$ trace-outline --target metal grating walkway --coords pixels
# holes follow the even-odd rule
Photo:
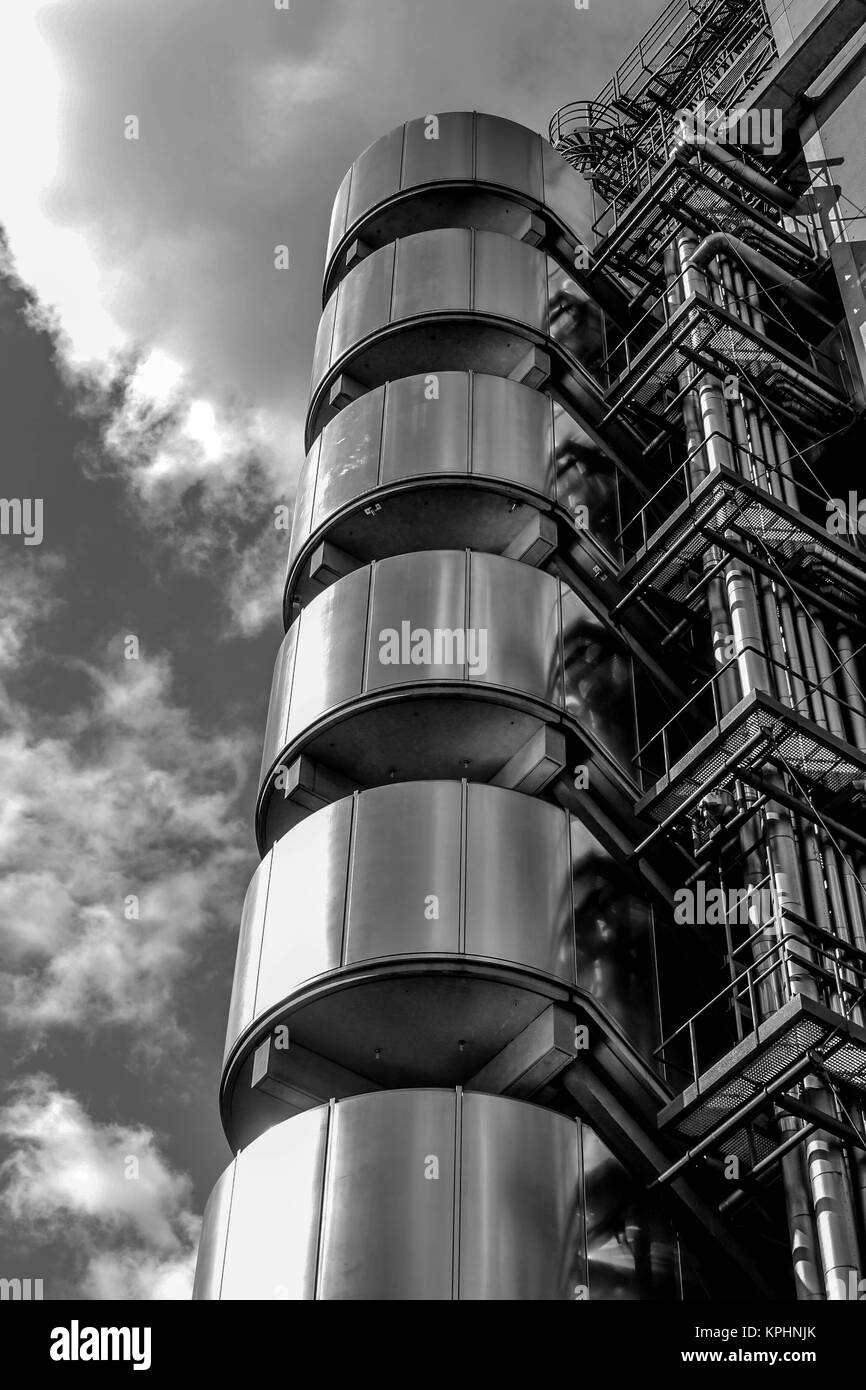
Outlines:
[[[866,1030],[841,1014],[804,995],[797,995],[770,1017],[659,1113],[659,1126],[691,1140],[704,1138],[741,1108],[757,1099],[764,1090],[769,1091],[767,1108],[774,1106],[773,1085],[791,1070],[799,1068],[802,1078],[816,1071],[817,1064],[832,1077],[866,1096]],[[731,1141],[738,1135],[744,1145],[756,1134],[751,1126],[727,1135],[724,1141],[726,1152],[734,1152]]]
[[[675,819],[689,798],[701,788],[727,787],[740,774],[777,759],[805,780],[834,794],[847,789],[866,774],[866,750],[858,750],[762,691],[753,691],[689,750],[636,805],[636,814],[649,816],[657,825]]]
[[[679,409],[676,394],[681,376],[696,367],[717,377],[731,375],[752,386],[760,398],[774,402],[780,410],[801,420],[805,404],[817,429],[829,430],[853,415],[847,396],[830,378],[820,374],[704,296],[695,292],[684,301],[644,347],[640,348],[606,396],[609,419],[630,407],[646,412],[653,418],[674,425]]]
[[[844,565],[863,566],[863,555],[853,547],[829,535],[826,530],[732,470],[724,467],[711,470],[689,497],[649,539],[621,571],[620,580],[629,590],[621,608],[652,588],[681,603],[694,587],[694,571],[700,569],[701,559],[717,540],[705,533],[708,527],[719,533],[733,526],[744,539],[754,539],[772,555],[779,567],[785,571],[808,563],[807,546],[815,545]],[[841,571],[836,581],[843,584],[848,581]],[[853,602],[859,604],[862,596],[851,593]],[[696,607],[702,603],[702,594],[694,597]]]
[[[665,248],[682,225],[679,209],[706,225],[707,231],[723,231],[738,235],[746,217],[767,226],[774,236],[776,257],[797,266],[809,251],[808,245],[788,235],[778,224],[778,209],[735,181],[719,168],[713,168],[711,177],[704,171],[699,156],[689,159],[674,153],[665,165],[653,174],[644,190],[632,200],[622,216],[618,216],[614,205],[615,224],[598,240],[593,269],[609,265],[630,278],[639,269],[646,275],[661,271]],[[783,248],[788,241],[788,254]]]

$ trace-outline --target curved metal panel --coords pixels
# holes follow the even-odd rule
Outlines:
[[[341,963],[352,809],[351,797],[327,807],[296,826],[275,845],[264,862],[272,861],[265,928],[263,934],[254,1013],[244,1023],[276,1006],[286,994],[289,980],[294,988],[309,979],[338,967]]]
[[[497,231],[448,228],[416,232],[373,252],[351,270],[327,304],[337,301],[330,354],[325,365],[326,313],[319,336],[307,428],[308,446],[340,406],[327,403],[326,386],[340,369],[365,389],[422,371],[468,369],[509,378],[517,369],[531,344],[541,340],[552,355],[553,377],[575,402],[575,410],[602,410],[598,395],[601,313],[573,281],[567,281],[545,251]],[[548,336],[551,302],[556,313],[558,338]],[[391,293],[395,255],[399,282]]]
[[[263,938],[267,916],[268,892],[273,857],[270,853],[258,866],[251,880],[244,900],[228,1020],[225,1050],[226,1056],[239,1035],[255,1016]]]
[[[472,234],[470,230],[447,228],[407,237],[397,242],[391,317],[395,320],[406,319],[416,314],[468,310],[470,306],[472,271]]]
[[[503,961],[531,973],[541,971],[571,985],[575,980],[573,893],[580,898],[579,928],[582,974],[577,980],[607,1004],[607,988],[614,1011],[634,1007],[633,968],[639,945],[633,935],[621,938],[627,958],[600,962],[591,952],[599,886],[617,878],[613,862],[581,825],[571,831],[579,858],[572,871],[569,844],[570,819],[566,811],[530,796],[486,784],[433,781],[391,783],[347,797],[317,811],[281,836],[258,868],[247,896],[238,952],[238,974],[230,1015],[226,1057],[251,1024],[315,979],[343,965],[410,954],[420,957],[445,953]]]
[[[406,123],[401,189],[407,189],[440,181],[469,180],[473,179],[474,145],[474,115],[470,112],[451,112],[438,115],[434,124],[426,116]]]
[[[514,320],[539,332],[546,333],[548,324],[547,305],[547,258],[533,246],[500,234],[482,233],[475,237],[475,264],[474,307],[476,311]]]
[[[320,455],[323,445],[324,436],[320,436],[307,455],[299,475],[294,507],[288,552],[290,565],[313,528],[314,503],[318,480]],[[341,469],[327,469],[327,477],[341,477]]]
[[[540,203],[543,195],[541,136],[509,120],[479,113],[477,117],[476,176],[478,180],[518,188]]]
[[[336,315],[332,340],[330,362],[336,362],[348,348],[389,322],[391,315],[391,305],[395,248],[393,244],[382,248],[360,262],[353,270],[351,276],[341,283],[336,293]]]
[[[315,1295],[315,1276],[329,1110],[326,1106],[293,1118],[291,1136],[283,1133],[284,1126],[276,1126],[240,1152],[235,1160],[235,1179],[221,1296],[222,1300],[311,1300]]]
[[[314,350],[311,374],[311,395],[315,390],[317,385],[326,373],[333,358],[333,339],[339,299],[339,290],[336,290],[324,306],[318,325]]]
[[[361,213],[374,206],[400,186],[404,127],[400,126],[374,142],[359,157],[353,165],[351,188],[348,201],[347,225],[352,225]]]
[[[592,243],[591,198],[586,180],[577,175],[568,163],[546,140],[541,138],[541,151],[544,191],[544,201],[562,224],[577,234],[587,245]]]
[[[282,647],[274,679],[262,767],[259,831],[262,852],[303,813],[297,798],[287,799],[268,777],[286,759],[304,751],[356,787],[381,785],[382,781],[450,777],[471,764],[473,780],[489,781],[538,729],[540,719],[559,719],[564,709],[560,622],[560,584],[554,577],[502,556],[462,551],[431,550],[393,556],[351,572],[314,597],[291,626]],[[411,701],[399,710],[363,696],[411,690]],[[570,696],[578,716],[583,709],[578,693]],[[421,700],[432,702],[422,719]],[[467,565],[473,578],[466,597]],[[586,717],[602,719],[592,708]],[[458,739],[449,752],[447,738]]]
[[[300,619],[285,634],[279,650],[272,679],[259,782],[264,780],[281,748],[285,745],[292,695],[297,640],[300,628]]]
[[[649,909],[622,879],[621,869],[585,826],[562,809],[529,796],[480,783],[433,782],[388,784],[342,800],[317,812],[282,836],[260,866],[248,897],[238,959],[245,983],[233,998],[226,1055],[253,1021],[295,994],[306,983],[343,965],[407,955],[447,953],[499,961],[575,984],[599,1000],[648,1054],[656,1043]],[[467,808],[464,829],[462,795]]]
[[[495,215],[492,205],[485,208],[486,216],[494,218],[498,230],[520,236],[519,204],[537,211],[551,223],[552,240],[562,228],[569,240],[577,233],[591,235],[585,183],[551,145],[536,133],[510,120],[482,113],[450,112],[414,119],[368,147],[343,180],[334,205],[327,254],[326,284],[332,281],[335,254],[355,235],[377,247],[426,225],[432,227],[485,225],[484,221],[472,221],[469,211],[483,200],[500,199],[503,216]]]
[[[462,790],[459,783],[433,782],[400,784],[366,791],[357,798],[356,824],[351,865],[346,954],[346,964],[382,956],[414,952],[459,952]]]
[[[346,790],[384,783],[459,776],[465,767],[473,781],[492,781],[544,723],[563,724],[567,740],[582,739],[627,789],[634,737],[631,669],[618,635],[580,599],[550,574],[502,556],[459,550],[432,550],[396,555],[356,569],[313,598],[292,625],[283,644],[272,691],[258,809],[258,835],[262,853],[310,807],[301,789],[287,798],[269,775],[302,752],[343,780]]]
[[[425,1088],[385,1091],[341,1100],[278,1124],[243,1150],[217,1184],[206,1210],[195,1297],[217,1299],[565,1301],[586,1286],[590,1299],[677,1299],[679,1257],[675,1236],[596,1136],[584,1125],[559,1113],[505,1097]]]
[[[596,500],[589,468],[606,466],[607,504],[602,518],[606,536],[614,523],[611,465],[576,423],[559,427],[558,458],[555,454],[551,417],[565,415],[547,396],[508,378],[463,371],[446,371],[401,377],[362,395],[346,407],[326,426],[308,455],[299,480],[289,551],[285,612],[294,596],[309,602],[313,587],[298,560],[302,552],[310,556],[314,539],[328,539],[331,531],[336,545],[362,562],[398,553],[445,547],[454,531],[478,549],[500,553],[528,522],[528,506],[549,507],[558,494],[573,508]],[[392,488],[417,479],[418,501],[394,501]],[[478,486],[470,491],[446,493],[440,485],[445,478],[472,479]],[[378,490],[389,489],[382,517],[376,509]],[[536,495],[514,506],[512,488]]]
[[[326,254],[326,264],[329,263],[336,247],[345,233],[347,225],[349,194],[354,170],[353,165],[345,174],[337,193],[332,208]]]
[[[334,1109],[333,1132],[329,1153],[318,1298],[332,1300],[449,1300],[452,1294],[455,1134],[455,1096],[452,1092],[388,1091],[342,1101]]]
[[[552,403],[549,397],[526,386],[503,378],[479,374],[473,377],[472,445],[472,474],[506,479],[530,488],[547,497],[554,494],[552,427]]]
[[[226,1245],[229,1231],[233,1187],[235,1176],[235,1166],[233,1162],[218,1178],[205,1206],[199,1243],[192,1296],[193,1300],[220,1300],[221,1294]]]
[[[380,388],[360,398],[338,415],[321,436],[322,451],[319,468],[319,479],[312,516],[312,526],[318,526],[329,515],[357,495],[375,488],[378,478],[379,453],[381,442],[384,390]]]
[[[583,1269],[579,1193],[579,1131],[577,1123],[551,1111],[524,1104],[503,1104],[501,1097],[467,1093],[463,1098],[459,1299],[463,1300],[564,1301],[574,1298],[574,1284],[582,1281]]]
[[[476,643],[484,652],[485,660],[469,671],[469,679],[520,691],[553,705],[562,705],[562,674],[559,644],[559,584],[548,575],[520,562],[473,552],[470,557],[470,581],[469,629],[477,635]]]
[[[465,474],[468,469],[469,373],[445,372],[427,376],[415,376],[393,381],[386,388],[385,422],[381,466],[381,480],[384,484],[415,475],[447,473]]]
[[[298,734],[326,711],[361,692],[370,570],[365,568],[344,577],[339,584],[321,594],[300,616],[295,626],[299,627],[294,681],[286,732],[286,743],[291,743]]]
[[[419,680],[462,680],[466,673],[465,640],[461,640],[465,621],[465,554],[454,551],[431,551],[389,558],[376,564],[374,569],[365,690],[376,690]]]
[[[467,788],[468,806],[466,861],[466,952],[470,955],[486,956],[518,962],[570,981],[574,979],[574,934],[570,874],[569,816],[564,810],[522,795],[474,783]]]

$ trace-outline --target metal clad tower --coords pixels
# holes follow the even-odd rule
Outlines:
[[[597,100],[562,109],[547,141],[511,122],[473,112],[413,120],[368,148],[348,173],[334,205],[285,595],[286,634],[275,667],[255,818],[261,861],[244,904],[220,1101],[234,1160],[217,1184],[205,1215],[196,1298],[568,1300],[710,1298],[733,1286],[761,1297],[855,1297],[863,1264],[866,1169],[857,1146],[866,1076],[863,789],[866,785],[866,710],[857,662],[866,585],[857,533],[833,531],[827,498],[849,494],[851,450],[862,445],[859,251],[835,170],[839,101],[812,108],[804,133],[798,96],[856,47],[864,6],[841,0],[783,34],[759,0],[675,0]]]

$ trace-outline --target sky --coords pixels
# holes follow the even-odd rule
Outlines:
[[[42,532],[0,534],[0,1070],[0,1277],[42,1279],[45,1299],[181,1299],[189,1297],[202,1207],[230,1155],[218,1122],[217,1089],[241,904],[256,858],[251,822],[271,671],[281,635],[279,612],[287,535],[274,520],[295,495],[331,201],[347,167],[378,136],[413,116],[466,108],[498,113],[544,133],[554,109],[594,94],[662,7],[652,0],[494,0],[288,0],[131,0],[17,0],[0,6],[0,402],[4,499],[41,499]],[[275,247],[289,247],[288,269],[276,268]]]

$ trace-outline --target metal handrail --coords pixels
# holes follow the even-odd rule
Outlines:
[[[554,145],[567,141],[577,128],[573,120],[577,111],[591,109],[596,129],[628,131],[630,149],[600,162],[590,175],[598,181],[604,173],[607,183],[623,182],[623,169],[616,173],[616,162],[636,170],[647,135],[658,120],[666,140],[671,132],[664,133],[666,111],[668,123],[674,118],[673,97],[680,107],[713,94],[734,65],[763,34],[771,61],[777,49],[762,0],[674,0],[616,70],[613,77],[593,101],[566,104],[552,116],[548,136]],[[756,71],[749,64],[725,96],[726,102],[740,100],[768,67],[766,52]],[[710,19],[715,22],[710,43],[696,57],[688,51],[697,30]],[[654,79],[665,75],[670,79],[667,103],[656,93],[647,104],[644,94]],[[624,123],[622,118],[623,104],[632,102],[637,108]],[[727,9],[730,21],[722,32],[719,22]],[[688,53],[689,60],[676,68],[677,56]],[[620,112],[612,110],[619,104]]]
[[[681,315],[692,294],[684,294],[681,298],[677,291],[681,288],[685,290],[686,280],[690,272],[686,270],[681,272],[649,305],[642,315],[600,363],[600,373],[615,386],[622,383],[631,372],[634,359],[660,331],[671,329],[673,319]],[[807,357],[799,359],[832,382],[835,363],[831,356],[802,338],[796,340],[806,349]],[[792,338],[792,325],[762,304],[761,312],[764,323],[776,329],[786,338]],[[707,267],[700,270],[703,278],[725,291],[724,282]],[[616,373],[611,370],[611,362],[625,354],[625,367]],[[736,325],[748,336],[754,335],[755,330],[744,320]],[[769,352],[773,351],[774,341],[765,331],[760,334]],[[640,332],[652,320],[653,332],[647,337]],[[711,304],[712,308],[725,313],[730,312],[724,304]],[[823,370],[818,359],[828,364],[831,370]]]
[[[555,145],[580,130],[595,128],[604,131],[621,129],[620,122],[604,103],[594,100],[588,101],[576,101],[568,104],[555,113],[551,119],[549,127],[550,142]]]
[[[790,663],[779,662],[756,642],[748,641],[743,643],[736,654],[726,660],[719,668],[680,708],[667,722],[639,747],[632,761],[640,774],[646,771],[642,765],[646,751],[655,743],[661,739],[664,772],[662,776],[668,777],[671,770],[670,747],[670,732],[674,726],[681,723],[688,710],[709,693],[713,702],[714,720],[705,728],[703,736],[715,730],[720,737],[723,719],[737,711],[724,709],[719,697],[721,679],[725,672],[736,666],[746,652],[752,651],[766,664],[782,671],[787,676],[794,676],[806,690],[806,694],[785,707],[814,723],[810,710],[798,708],[813,694],[829,701],[855,718],[860,713],[853,705],[830,691],[822,681],[815,681]],[[772,690],[765,690],[764,694],[776,699]]]
[[[750,215],[765,218],[774,224],[776,232],[792,242],[801,241],[804,249],[815,255],[813,234],[807,218],[785,214],[785,227],[780,222],[781,214],[739,181],[728,170],[724,173],[716,166],[708,162],[701,151],[697,149],[690,160],[679,160],[680,171],[686,174],[693,171],[710,178],[720,197],[735,198],[744,204]],[[592,229],[597,241],[596,253],[600,258],[604,253],[604,243],[628,218],[638,200],[661,174],[674,168],[674,152],[668,151],[664,163],[657,164],[654,159],[648,159],[638,172],[616,195],[603,205],[602,210],[592,223]],[[737,159],[748,167],[754,166],[742,150],[738,150]],[[796,227],[797,237],[792,235],[792,225]]]
[[[765,952],[743,969],[699,1010],[665,1038],[652,1053],[663,1065],[681,1072],[696,1082],[704,1069],[718,1060],[728,1048],[717,1046],[711,1057],[701,1060],[698,1044],[698,1029],[702,1022],[706,1022],[711,1011],[727,1000],[727,1010],[733,1013],[737,1021],[737,1042],[743,1037],[740,1013],[745,1009],[754,1029],[776,1010],[760,1010],[757,1004],[759,987],[775,975],[787,974],[789,965],[802,970],[804,962],[801,948],[805,946],[812,955],[809,966],[815,984],[821,993],[842,999],[856,991],[858,999],[866,990],[866,955],[849,943],[834,937],[831,944],[823,944],[827,934],[799,914],[781,907],[756,928],[748,940],[752,943],[781,920],[792,921],[803,930],[803,936],[788,934],[772,944]],[[688,1036],[691,1069],[687,1069],[664,1054],[684,1035]]]
[[[633,554],[646,547],[669,518],[669,513],[659,524],[648,530],[649,511],[658,503],[664,493],[676,483],[680,494],[680,503],[689,501],[698,490],[705,485],[707,477],[717,470],[708,468],[696,482],[692,479],[691,465],[698,456],[705,453],[713,440],[718,440],[728,445],[733,457],[754,463],[757,474],[774,474],[784,480],[785,474],[779,465],[759,456],[748,446],[736,440],[722,429],[715,429],[691,449],[663,481],[656,490],[619,530],[614,538],[624,550]],[[797,485],[798,492],[817,502],[824,509],[827,498],[800,480]],[[639,521],[641,538],[639,543],[627,539],[627,534]],[[806,520],[810,519],[801,506],[800,510]],[[744,481],[752,482],[745,474]],[[769,496],[768,502],[776,500]]]

